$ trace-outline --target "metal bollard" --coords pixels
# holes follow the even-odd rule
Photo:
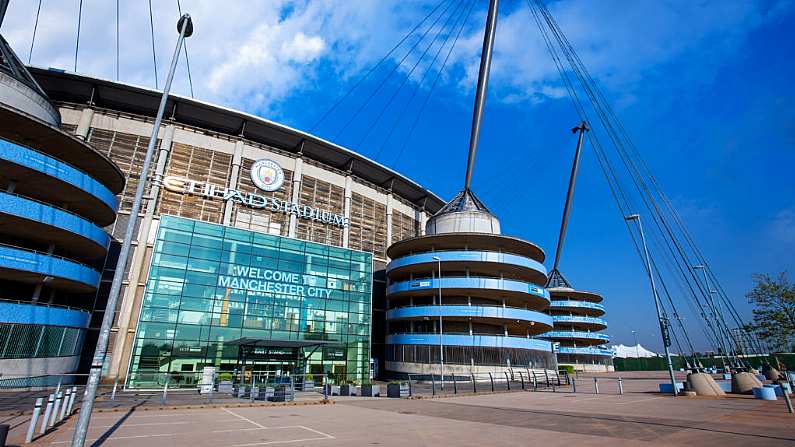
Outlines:
[[[409,393],[409,397],[413,397],[413,387],[411,379],[411,375],[408,375]]]
[[[73,385],[71,396],[68,403],[67,414],[68,415],[74,414],[73,413],[74,403],[76,399],[77,391],[77,387]]]
[[[115,401],[117,390],[118,384],[118,380],[117,378],[114,382],[114,383],[111,396],[111,401]]]
[[[208,392],[208,403],[211,404],[212,404],[213,400],[214,384],[214,382],[215,378],[213,377],[212,376],[210,386]]]
[[[161,398],[161,405],[165,406],[167,402],[167,398],[168,386],[169,382],[168,377],[167,377],[163,390],[163,392]]]
[[[49,427],[54,426],[57,421],[57,418],[63,398],[63,392],[58,392],[56,395],[55,401],[48,426]]]
[[[576,380],[575,378],[571,378],[572,392],[575,393],[577,392],[576,385]]]
[[[41,413],[41,409],[43,405],[43,398],[37,398],[35,402],[34,409],[31,418],[29,427],[26,436],[25,444],[32,442],[36,424],[38,420]]]
[[[454,394],[457,394],[457,383],[455,374],[452,374],[452,375]]]
[[[523,374],[521,371],[519,372],[521,383],[521,389],[524,390],[525,390],[525,384]]]
[[[67,388],[66,392],[61,408],[57,421],[60,422],[66,417],[66,412],[68,403],[71,398],[71,394],[72,392],[71,388]]]
[[[622,395],[624,394],[623,381],[621,377],[618,377],[618,384],[619,394]]]
[[[595,394],[599,394],[598,381],[596,377],[594,377],[594,390]]]
[[[325,375],[322,380],[323,394],[323,400],[326,401],[328,400],[328,386]]]
[[[474,375],[475,374],[471,374],[473,386],[473,392],[476,393],[477,393],[476,381]]]
[[[436,396],[435,395],[435,381],[434,376],[435,375],[431,374],[432,386],[432,395]]]
[[[256,384],[256,375],[253,375],[252,373],[252,381],[250,395],[250,402],[254,402],[255,398],[253,397],[255,396],[254,391]],[[303,390],[303,385],[302,388]]]
[[[784,387],[783,387],[781,382],[779,382],[779,386],[781,387],[782,393],[787,407],[788,413],[793,414],[795,410],[793,410],[793,405],[790,398],[789,393]]]
[[[537,391],[537,381],[536,374],[535,370],[532,371],[533,383],[533,390],[536,391]]]
[[[40,428],[40,434],[44,434],[46,432],[53,407],[55,398],[55,394],[49,394],[47,404]]]

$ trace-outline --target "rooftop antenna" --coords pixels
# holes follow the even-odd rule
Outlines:
[[[474,108],[470,140],[467,168],[464,189],[465,192],[470,190],[471,181],[475,158],[479,140],[481,123],[486,97],[488,80],[489,76],[498,11],[498,0],[490,0],[485,33],[483,43],[476,94]]]
[[[550,273],[547,287],[566,287],[571,288],[571,286],[558,269],[559,264],[567,229],[579,165],[583,141],[584,133],[590,130],[586,122],[583,121],[572,129],[572,133],[579,133],[575,154],[571,171],[569,184],[564,209],[557,246],[553,267]]]

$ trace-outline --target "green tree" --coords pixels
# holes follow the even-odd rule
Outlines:
[[[785,351],[790,350],[792,342],[795,338],[795,284],[790,283],[785,272],[781,272],[776,279],[766,274],[758,274],[752,275],[757,284],[746,296],[750,303],[754,304],[753,315],[753,321],[745,327],[749,332],[757,334],[760,338],[776,349]]]

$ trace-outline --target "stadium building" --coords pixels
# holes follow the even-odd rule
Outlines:
[[[108,157],[68,131],[61,130],[62,122],[60,112],[0,35],[0,286],[3,292],[0,298],[0,370],[4,387],[16,387],[54,385],[60,375],[77,371],[83,346],[92,346],[92,338],[86,329],[99,321],[91,319],[103,264],[111,237],[103,228],[114,223],[117,209],[116,195],[123,191],[125,176]]]
[[[385,308],[384,295],[387,248],[395,242],[423,235],[426,220],[445,204],[439,197],[402,175],[360,155],[309,134],[255,116],[172,94],[168,100],[166,118],[159,132],[154,168],[139,217],[138,232],[114,321],[104,378],[126,380],[128,386],[149,386],[168,373],[181,385],[195,385],[204,367],[214,366],[218,372],[231,372],[242,362],[256,371],[333,373],[364,381],[370,374],[370,358],[383,359]],[[106,229],[118,241],[122,237],[161,94],[154,90],[60,71],[31,68],[32,74],[60,112],[62,133],[70,140],[89,143],[98,160],[118,165],[113,192],[118,194],[119,218]],[[97,301],[107,295],[113,272],[107,268],[101,279]],[[102,309],[97,307],[89,330],[98,328]],[[105,266],[116,265],[110,255]],[[98,223],[108,226],[112,218]]]

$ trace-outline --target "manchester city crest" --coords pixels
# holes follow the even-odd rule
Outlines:
[[[262,159],[255,162],[251,168],[251,180],[259,189],[270,192],[278,190],[282,185],[284,181],[284,173],[280,165],[275,161],[268,159]]]

